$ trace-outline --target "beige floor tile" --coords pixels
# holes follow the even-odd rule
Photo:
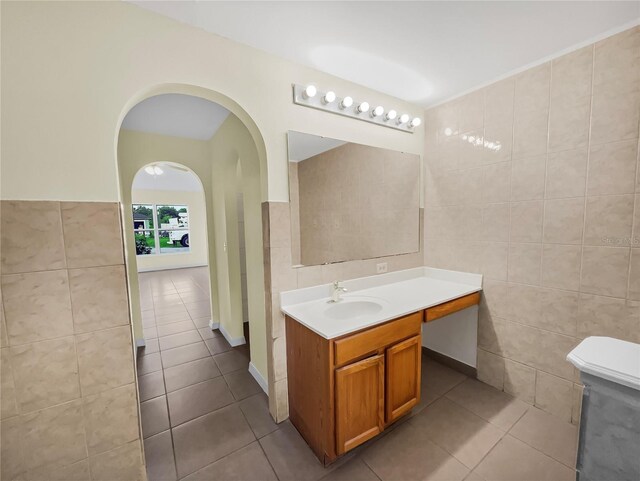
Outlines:
[[[544,453],[569,467],[575,467],[576,462],[578,427],[535,408],[531,408],[515,425],[511,430],[509,434]]]
[[[473,471],[466,477],[464,481],[486,481],[485,479],[480,476],[477,472]]]
[[[144,440],[145,455],[148,481],[173,481],[177,480],[171,432],[167,430]]]
[[[154,310],[155,316],[164,316],[177,313],[182,313],[186,312],[186,308],[180,297],[177,295],[172,295],[157,298],[159,297],[154,297]]]
[[[210,357],[205,358],[181,364],[164,370],[165,383],[167,392],[171,392],[201,382],[218,377],[221,374],[214,360]]]
[[[255,437],[240,410],[236,405],[232,405],[193,420],[172,429],[178,476],[183,477],[196,471],[249,444],[254,441]]]
[[[161,325],[173,323],[190,320],[191,318],[186,311],[181,311],[173,313],[164,313],[158,314],[156,311],[156,325],[160,326]]]
[[[240,400],[255,394],[261,392],[262,388],[258,384],[251,374],[245,370],[239,370],[223,375],[236,400]]]
[[[183,363],[203,358],[208,357],[210,354],[205,345],[201,340],[200,342],[179,347],[165,351],[161,351],[162,361],[164,368],[172,367]]]
[[[166,396],[161,396],[141,403],[140,407],[143,437],[146,438],[166,430],[169,429],[169,421]]]
[[[263,481],[277,481],[277,478],[262,450],[258,442],[253,443],[219,460],[184,478],[184,481],[209,481],[213,480],[238,481],[258,480]]]
[[[515,398],[488,385],[472,379],[467,379],[446,394],[446,397],[475,414],[504,430],[510,429],[522,416],[530,406]]]
[[[207,316],[193,318],[193,322],[196,326],[198,328],[208,328],[211,320],[211,315]],[[219,333],[218,329],[215,331]]]
[[[214,332],[208,327],[198,327],[197,329],[201,336],[203,340],[207,340],[212,339],[215,337]]]
[[[161,351],[162,350],[167,350],[186,345],[196,343],[202,341],[201,337],[197,330],[192,330],[158,338]]]
[[[234,402],[233,396],[223,377],[219,377],[214,379],[205,381],[167,394],[171,425],[173,427],[213,411]]]
[[[145,346],[141,347],[142,348],[137,348],[137,355],[139,356],[159,352],[159,343],[157,339],[145,339]]]
[[[142,321],[142,326],[147,329],[156,327],[156,325],[155,318],[143,318]]]
[[[162,371],[158,371],[140,376],[138,379],[139,385],[140,401],[142,402],[165,394],[165,389],[163,373]]]
[[[167,324],[159,325],[157,327],[158,336],[161,337],[167,336],[187,331],[194,330],[196,326],[190,320],[186,320]]]
[[[345,465],[341,466],[322,478],[322,481],[379,481],[378,477],[366,464],[362,459],[358,458],[350,459]]]
[[[247,360],[250,360],[250,347],[248,343],[244,344],[234,347],[233,350],[241,354],[247,358]],[[248,333],[245,332],[246,339],[248,339]]]
[[[207,347],[212,355],[214,355],[229,351],[233,348],[231,346],[223,336],[219,336],[205,341]]]
[[[280,481],[315,481],[329,474],[291,423],[285,422],[281,428],[260,439],[260,443]]]
[[[269,412],[268,397],[263,393],[259,393],[243,400],[238,404],[251,428],[255,436],[259,439],[272,432],[278,429],[279,425],[275,423]]]
[[[143,338],[146,340],[156,339],[158,336],[157,327],[154,325],[155,326],[143,328]]]
[[[444,481],[463,480],[470,470],[444,450],[429,440],[425,432],[410,422],[407,422],[379,440],[366,449],[361,457],[382,481],[415,480]]]
[[[474,468],[498,441],[504,435],[503,431],[446,398],[441,398],[435,402],[422,412],[414,417],[410,422],[425,433],[427,437],[451,454],[470,469]]]
[[[425,391],[422,393],[428,396],[441,396],[466,379],[468,378],[463,374],[427,358],[423,358],[422,373],[424,381],[424,385]]]
[[[192,290],[180,292],[179,293],[182,300],[185,304],[196,303],[200,301],[204,301],[209,302],[209,296],[206,292],[199,290]]]
[[[171,287],[162,288],[160,292],[154,290],[153,299],[154,297],[154,303],[156,307],[165,305],[182,304],[182,300],[175,287],[171,286]]]
[[[575,481],[575,471],[545,455],[511,436],[506,435],[498,444],[484,459],[475,470],[479,475],[487,481]]]
[[[161,370],[162,368],[160,353],[156,352],[146,355],[137,357],[137,372],[138,376]]]
[[[233,350],[225,353],[215,355],[214,359],[220,371],[224,374],[241,369],[248,369],[249,359],[237,351]]]

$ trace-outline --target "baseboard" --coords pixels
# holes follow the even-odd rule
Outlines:
[[[207,267],[207,264],[202,264],[197,263],[197,264],[180,265],[173,267],[162,267],[152,268],[154,267],[146,268],[139,268],[138,273],[158,272],[163,271],[194,268],[201,267]]]
[[[140,338],[135,340],[135,344],[137,348],[145,347],[146,346],[146,342],[144,338]]]
[[[268,396],[268,386],[267,382],[264,378],[260,373],[252,362],[250,362],[249,365],[249,372],[260,386],[267,396]]]
[[[477,369],[458,360],[452,358],[436,351],[430,349],[423,346],[422,351],[423,355],[432,359],[451,368],[452,369],[462,373],[469,377],[477,378]]]
[[[213,322],[211,319],[209,322],[209,327],[211,330],[218,329],[219,329],[220,325],[220,323],[218,322]]]
[[[246,340],[244,336],[244,335],[234,338],[226,331],[222,325],[219,325],[218,329],[222,334],[230,345],[234,347],[241,345],[246,344]]]

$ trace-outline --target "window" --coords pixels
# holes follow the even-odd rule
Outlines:
[[[138,204],[134,204],[132,211],[137,255],[168,254],[185,253],[190,251],[189,234],[189,223],[188,206],[182,205]]]

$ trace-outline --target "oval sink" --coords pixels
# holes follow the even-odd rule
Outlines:
[[[354,318],[375,314],[383,309],[383,304],[381,301],[364,299],[353,299],[343,298],[339,303],[331,304],[325,309],[324,313],[327,317],[338,320]]]

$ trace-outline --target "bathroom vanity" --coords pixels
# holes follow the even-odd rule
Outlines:
[[[321,461],[326,464],[377,435],[410,411],[420,401],[422,338],[424,324],[432,321],[447,322],[447,316],[478,305],[480,298],[481,276],[427,268],[417,268],[385,275],[348,281],[341,285],[348,290],[337,303],[333,301],[335,285],[327,285],[281,293],[282,309],[286,316],[287,362],[290,419]],[[477,330],[477,306],[470,321]]]

